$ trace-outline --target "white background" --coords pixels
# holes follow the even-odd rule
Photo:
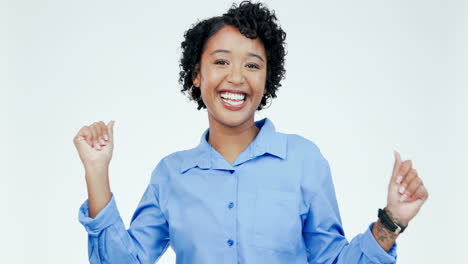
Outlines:
[[[87,197],[84,170],[72,141],[79,129],[96,121],[115,120],[115,148],[110,170],[111,184],[122,217],[127,226],[148,182],[152,170],[162,157],[176,151],[195,146],[208,125],[206,111],[196,111],[196,105],[179,92],[178,76],[183,34],[197,20],[221,14],[231,6],[231,1],[193,1],[181,2],[159,1],[20,1],[2,2],[0,9],[1,165],[1,263],[87,263],[87,234],[77,219],[79,207]],[[393,165],[393,149],[399,151],[404,159],[411,159],[429,191],[431,197],[398,241],[399,263],[461,263],[465,258],[467,227],[466,198],[461,194],[467,188],[468,110],[467,49],[468,3],[461,1],[268,1],[268,6],[276,11],[280,23],[287,34],[286,79],[271,107],[257,114],[256,120],[268,116],[279,131],[299,134],[315,142],[330,163],[345,231],[349,241],[376,219],[377,208],[385,206],[387,185]],[[174,251],[168,250],[158,263],[175,263]]]

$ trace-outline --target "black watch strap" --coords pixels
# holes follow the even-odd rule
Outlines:
[[[378,212],[378,217],[381,223],[386,229],[395,234],[398,234],[403,233],[403,232],[406,228],[406,226],[403,226],[393,222],[392,218],[388,215],[385,209],[386,208],[382,209],[379,209]]]

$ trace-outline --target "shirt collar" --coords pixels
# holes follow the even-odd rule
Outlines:
[[[255,124],[260,130],[256,137],[240,155],[232,165],[227,162],[207,141],[207,136],[209,132],[209,128],[206,129],[201,136],[199,145],[196,147],[187,151],[180,166],[180,172],[183,173],[192,168],[197,166],[202,169],[220,169],[233,170],[235,166],[239,165],[249,160],[267,153],[282,159],[286,159],[287,149],[286,135],[281,133],[276,132],[274,125],[268,118],[264,118],[255,122]]]

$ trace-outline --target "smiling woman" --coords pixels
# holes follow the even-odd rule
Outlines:
[[[182,92],[188,91],[192,88],[191,98],[198,102],[198,109],[206,108],[204,102],[200,99],[201,95],[200,86],[192,87],[194,79],[200,69],[200,63],[203,59],[208,44],[221,46],[221,43],[212,43],[215,41],[209,41],[215,34],[223,32],[224,33],[238,33],[229,35],[235,38],[237,34],[237,39],[232,39],[236,42],[223,42],[231,46],[234,44],[244,44],[244,46],[239,48],[235,47],[235,51],[244,52],[235,56],[246,56],[259,59],[251,64],[245,66],[252,69],[260,68],[267,74],[264,77],[266,93],[263,96],[261,102],[258,106],[259,111],[266,105],[268,98],[275,98],[277,90],[281,85],[280,81],[284,78],[285,71],[284,64],[286,52],[285,47],[286,34],[277,23],[277,19],[275,13],[259,3],[255,4],[248,2],[243,2],[237,7],[234,3],[232,8],[222,15],[203,20],[193,25],[194,26],[185,32],[185,40],[181,43],[182,55],[180,62],[181,71],[179,81],[183,85]],[[211,55],[211,53],[222,53],[233,56],[232,51],[226,48],[216,48],[205,55]],[[229,65],[229,61],[220,60],[217,64],[222,65]],[[252,48],[256,50],[256,53],[247,49]],[[216,37],[219,41],[220,36]]]
[[[395,162],[388,189],[387,206],[378,213],[379,220],[371,224],[350,242],[345,238],[328,161],[315,143],[299,135],[278,132],[270,119],[255,120],[255,113],[265,106],[268,98],[274,98],[284,75],[285,39],[286,35],[277,23],[275,14],[261,4],[244,1],[238,6],[234,4],[225,14],[198,22],[185,33],[179,81],[182,85],[182,92],[188,92],[200,109],[206,108],[210,127],[203,132],[198,147],[166,155],[152,171],[151,179],[132,218],[129,230],[125,228],[109,186],[108,169],[113,149],[113,120],[108,124],[97,122],[80,130],[74,141],[86,170],[88,198],[79,209],[79,219],[89,234],[89,258],[91,263],[155,263],[170,245],[176,254],[177,263],[342,263],[396,263],[396,238],[406,227],[427,199],[428,193],[410,161],[401,161],[399,154],[395,152]]]
[[[254,114],[260,103],[263,97],[267,92],[265,88],[267,68],[265,62],[267,60],[264,48],[262,42],[258,39],[250,39],[241,34],[239,30],[232,26],[225,26],[214,35],[207,41],[205,48],[202,54],[200,70],[196,72],[196,77],[193,81],[193,87],[200,87],[202,100],[208,110],[208,114],[210,125],[219,125],[242,128],[242,125],[252,127],[254,120]]]

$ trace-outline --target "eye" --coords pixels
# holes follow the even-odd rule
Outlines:
[[[225,65],[229,63],[225,60],[218,60],[214,62],[214,64],[223,65]]]
[[[246,65],[248,66],[246,67],[250,68],[254,68],[259,69],[260,67],[256,64],[251,63]]]

